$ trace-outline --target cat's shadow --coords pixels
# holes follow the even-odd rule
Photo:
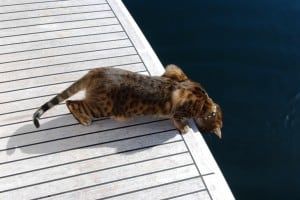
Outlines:
[[[120,153],[130,154],[145,150],[164,143],[175,138],[178,134],[171,122],[167,120],[151,118],[139,118],[120,123],[110,119],[106,119],[94,121],[92,125],[85,127],[72,120],[72,115],[66,115],[68,116],[59,117],[42,124],[40,129],[36,129],[33,124],[28,124],[21,127],[9,138],[7,143],[6,152],[8,155],[12,155],[18,151],[27,154],[34,154],[36,155],[49,154],[82,148],[99,148],[100,152],[101,149],[114,148],[113,152]],[[57,124],[64,124],[64,121],[68,121],[70,125],[66,125],[62,127],[57,127]]]

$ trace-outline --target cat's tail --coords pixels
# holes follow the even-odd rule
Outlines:
[[[88,79],[87,75],[86,75],[74,83],[62,92],[44,104],[39,108],[37,110],[33,115],[33,121],[36,128],[39,128],[40,125],[38,120],[39,120],[42,115],[48,110],[62,102],[75,94],[81,90],[85,89],[86,83]]]

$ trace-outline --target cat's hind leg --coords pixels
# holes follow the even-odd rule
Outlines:
[[[84,101],[84,100],[75,101],[69,100],[65,102],[69,110],[77,121],[81,124],[86,126],[91,124],[92,120],[92,117],[90,116],[90,112],[88,107]]]

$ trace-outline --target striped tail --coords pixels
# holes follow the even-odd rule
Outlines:
[[[39,120],[42,115],[48,110],[62,102],[75,94],[81,90],[84,89],[87,78],[85,75],[83,78],[74,83],[69,87],[66,89],[61,93],[56,96],[49,101],[42,105],[33,115],[33,121],[36,128],[38,128],[40,127]]]
[[[38,119],[40,119],[40,118],[42,115],[43,114],[48,110],[56,105],[57,105],[64,100],[64,99],[59,96],[61,95],[58,95],[56,96],[46,103],[41,106],[33,115],[33,119],[34,125],[37,127],[35,128],[39,128],[40,126]]]

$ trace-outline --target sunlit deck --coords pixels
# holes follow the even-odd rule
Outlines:
[[[78,124],[69,113],[66,106],[62,104],[47,112],[41,120],[41,127],[37,130],[31,121],[33,112],[42,104],[94,67],[116,67],[150,75],[161,75],[164,70],[160,62],[130,15],[120,0],[0,0],[0,151],[0,199],[125,199],[175,199],[179,200],[205,199],[228,200],[234,198],[222,174],[201,135],[192,123],[189,134],[180,135],[169,120],[145,117],[136,118],[125,123],[119,123],[109,119],[99,120],[87,128]]]

